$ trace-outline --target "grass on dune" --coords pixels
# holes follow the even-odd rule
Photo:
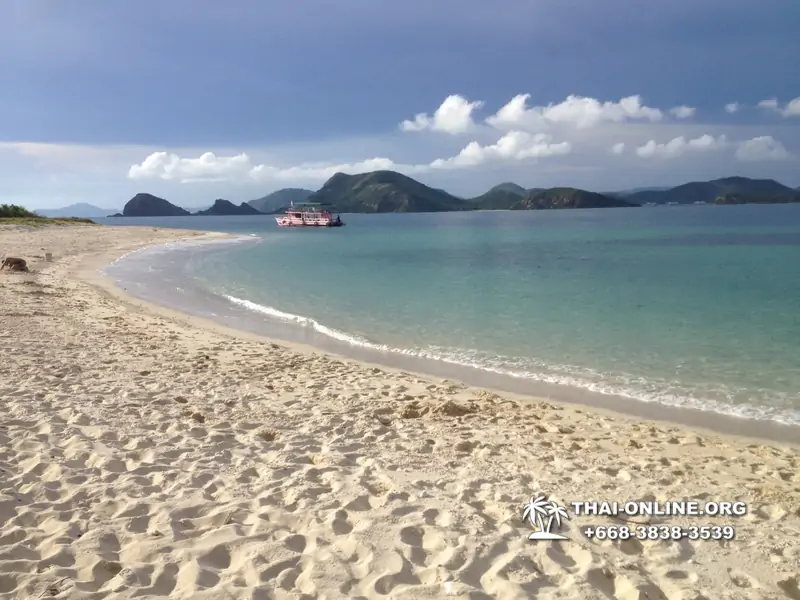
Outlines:
[[[17,205],[7,204],[0,204],[0,225],[12,225],[35,226],[85,224],[95,224],[91,219],[85,218],[70,217],[66,218],[50,218],[41,216],[22,207]]]

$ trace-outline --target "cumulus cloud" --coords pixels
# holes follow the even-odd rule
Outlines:
[[[671,108],[669,112],[674,116],[679,119],[684,119],[691,118],[696,113],[696,108],[691,107],[683,105]]]
[[[798,97],[788,102],[783,112],[784,116],[788,117],[791,116],[800,116],[800,97]]]
[[[638,95],[621,98],[619,102],[601,102],[593,98],[570,95],[562,102],[545,106],[526,106],[531,94],[522,94],[514,97],[495,114],[487,118],[486,122],[491,126],[503,130],[524,130],[533,132],[542,130],[553,124],[570,124],[580,128],[590,127],[606,122],[619,123],[631,120],[647,120],[651,122],[660,121],[664,114],[658,109],[645,106]]]
[[[472,102],[460,95],[449,95],[431,117],[426,113],[418,113],[413,120],[404,120],[400,126],[403,131],[416,132],[427,130],[438,131],[453,134],[465,133],[474,127],[474,122],[472,116],[473,112],[482,106],[484,102],[478,101]]]
[[[270,180],[325,180],[338,172],[357,173],[388,169],[412,171],[420,167],[398,164],[387,158],[374,158],[354,163],[311,163],[283,168],[262,164],[254,164],[249,156],[245,153],[234,156],[218,156],[209,151],[196,158],[183,158],[173,153],[156,152],[149,155],[142,163],[130,166],[128,178],[139,180],[158,179],[183,183],[204,182],[240,182]]]
[[[128,176],[132,179],[145,179],[158,178],[168,181],[195,182],[203,182],[224,181],[246,177],[255,168],[246,154],[227,157],[219,157],[209,151],[196,158],[182,158],[175,154],[164,152],[156,152],[149,155],[142,163],[130,166]]]
[[[379,170],[392,170],[412,174],[449,169],[465,169],[500,163],[508,164],[567,155],[573,152],[573,143],[579,140],[591,151],[619,156],[632,151],[642,159],[673,158],[690,153],[712,152],[728,148],[736,149],[736,157],[742,161],[775,160],[788,157],[789,153],[781,143],[769,136],[756,137],[745,142],[729,142],[725,135],[704,134],[693,138],[687,133],[701,130],[677,123],[652,125],[668,116],[682,120],[694,116],[696,109],[686,105],[675,106],[667,111],[647,106],[638,95],[602,102],[593,98],[571,95],[561,102],[544,106],[528,106],[530,95],[521,93],[485,120],[487,126],[479,127],[473,114],[484,104],[458,95],[449,95],[433,114],[422,113],[399,125],[405,131],[438,131],[452,134],[475,133],[475,137],[456,154],[442,153],[432,162],[405,164],[381,156],[353,162],[296,163],[292,166],[279,166],[252,159],[248,154],[231,152],[216,153],[154,152],[150,150],[132,155],[140,157],[150,152],[140,163],[130,165],[135,159],[127,158],[123,164],[128,165],[128,178],[135,180],[159,180],[184,183],[201,182],[324,181],[338,172],[355,174]],[[774,98],[758,103],[762,109],[775,110],[786,116],[800,114],[800,96],[783,106]],[[659,143],[652,131],[664,129],[678,129]],[[37,155],[43,151],[32,145],[18,150]],[[734,102],[724,107],[731,114],[739,111],[739,104]],[[608,126],[580,133],[578,129],[593,128],[603,123]],[[621,125],[632,121],[646,122],[639,125]],[[625,140],[610,144],[614,138]]]
[[[767,110],[775,112],[785,117],[800,116],[800,96],[789,101],[783,108],[776,98],[765,99],[758,103],[758,107]]]
[[[475,141],[471,142],[457,155],[451,158],[434,160],[429,166],[436,169],[475,167],[490,162],[513,162],[535,158],[542,158],[567,154],[571,152],[571,146],[568,142],[552,143],[552,136],[545,134],[538,134],[534,135],[520,131],[510,131],[493,145],[482,145]]]
[[[741,143],[738,148],[735,154],[738,160],[751,162],[773,160],[783,160],[789,158],[790,154],[782,143],[771,136],[759,136]]]
[[[567,142],[553,143],[551,136],[544,134],[533,135],[523,132],[509,132],[493,145],[482,145],[473,141],[453,157],[435,160],[425,164],[401,164],[387,158],[373,158],[353,163],[313,163],[287,167],[277,167],[265,164],[254,164],[248,155],[218,156],[209,151],[196,158],[183,158],[173,153],[161,152],[152,153],[141,162],[129,167],[128,178],[136,180],[163,180],[183,183],[202,182],[255,182],[271,180],[286,181],[324,181],[338,172],[353,174],[364,173],[379,170],[393,170],[410,174],[424,172],[433,169],[460,169],[473,167],[492,162],[516,162],[569,154],[572,146]]]
[[[730,114],[734,114],[740,110],[741,106],[738,102],[733,102],[725,105],[724,110]]]
[[[686,140],[684,136],[680,136],[673,139],[666,143],[660,144],[655,142],[655,140],[651,140],[636,149],[636,154],[642,158],[672,158],[680,156],[688,152],[707,151],[719,150],[728,147],[727,138],[723,135],[716,137],[706,134],[702,136],[694,139]]]

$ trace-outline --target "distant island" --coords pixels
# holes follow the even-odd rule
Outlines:
[[[748,203],[775,203],[800,202],[798,191],[771,179],[753,179],[742,177],[728,177],[705,182],[692,182],[663,190],[650,190],[638,191],[622,196],[626,200],[641,204],[678,204],[715,203],[718,197],[732,195],[748,199]]]
[[[52,209],[38,209],[32,212],[42,217],[55,218],[101,218],[110,216],[118,212],[118,209],[105,209],[86,203],[77,203],[62,208]]]
[[[227,200],[218,199],[207,209],[192,212],[150,194],[140,193],[127,202],[121,213],[110,215],[116,217],[202,216],[281,214],[294,202],[315,202],[330,204],[334,213],[386,213],[439,212],[485,210],[537,210],[599,208],[626,208],[642,206],[708,204],[756,204],[800,202],[800,188],[793,189],[771,179],[753,179],[742,177],[731,177],[702,182],[692,182],[670,188],[646,187],[624,191],[599,193],[571,187],[526,188],[511,182],[501,183],[475,198],[461,198],[440,189],[433,188],[400,173],[385,170],[355,175],[336,173],[317,191],[300,188],[284,188],[257,199],[237,205]],[[84,213],[93,208],[102,211],[90,205],[80,205]],[[54,209],[62,214],[69,209]]]
[[[180,207],[174,205],[164,199],[148,193],[138,193],[130,200],[126,204],[121,214],[111,215],[115,217],[148,217],[155,216],[159,217],[170,216],[187,216],[192,213]]]
[[[221,199],[217,199],[211,207],[205,210],[198,211],[192,214],[199,216],[212,216],[235,215],[254,215],[263,214],[262,212],[253,207],[247,202],[237,205],[227,200]]]

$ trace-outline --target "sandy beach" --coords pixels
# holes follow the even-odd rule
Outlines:
[[[437,598],[676,600],[800,599],[800,451],[797,446],[742,438],[486,390],[325,355],[309,348],[256,337],[138,301],[118,290],[97,270],[123,254],[148,245],[217,234],[137,227],[72,226],[39,228],[0,226],[0,254],[28,259],[32,274],[0,272],[0,598],[184,598],[188,599]],[[570,516],[561,530],[567,541],[529,541],[534,526],[522,519],[525,502],[540,493],[568,508],[572,501],[684,500],[746,502],[749,514],[741,517],[642,517],[633,522],[606,516]],[[735,540],[640,541],[587,539],[587,526],[642,525],[734,527]]]

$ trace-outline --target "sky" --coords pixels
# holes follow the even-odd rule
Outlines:
[[[648,0],[645,6],[626,0],[435,0],[297,0],[293,2],[182,0],[113,3],[106,0],[4,0],[0,5],[0,201],[48,209],[82,201],[116,210],[137,192],[151,192],[183,206],[205,206],[218,197],[243,202],[284,187],[319,188],[333,173],[393,169],[461,196],[475,196],[506,180],[528,187],[569,186],[598,191],[672,185],[733,175],[775,179],[793,187],[800,186],[800,78],[798,74],[800,3],[790,0]]]

